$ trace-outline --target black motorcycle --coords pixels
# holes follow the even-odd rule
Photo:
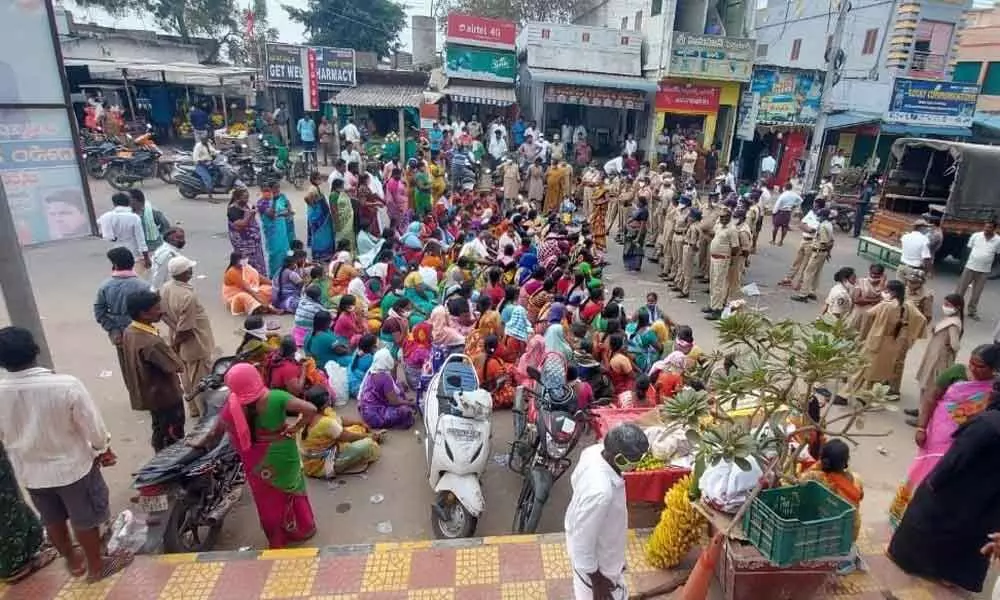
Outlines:
[[[172,179],[182,197],[189,199],[194,199],[200,195],[210,195],[214,194],[227,195],[235,188],[245,187],[239,175],[229,163],[226,153],[219,153],[213,160],[210,170],[212,177],[212,185],[210,190],[197,172],[197,167],[194,163],[182,165],[177,165],[173,172]]]
[[[530,366],[527,371],[535,383],[532,387],[519,386],[516,391],[513,412],[515,437],[508,456],[508,468],[522,476],[523,480],[514,517],[513,530],[515,534],[535,533],[539,524],[542,511],[549,497],[553,484],[568,470],[572,463],[569,456],[586,430],[586,412],[578,410],[576,396],[566,382],[556,385],[546,385],[540,372]]]
[[[242,495],[246,480],[239,456],[225,437],[218,445],[210,450],[191,448],[184,439],[160,451],[134,475],[133,487],[139,492],[134,501],[145,515],[148,531],[142,553],[190,553],[210,551],[218,539],[225,517]],[[238,357],[224,357],[216,361],[210,374],[202,379],[194,393],[202,396],[207,410],[190,434],[188,439],[199,439],[212,430],[228,395],[223,379],[229,368],[238,361]]]
[[[111,158],[115,156],[123,147],[114,141],[106,140],[88,145],[83,147],[82,156],[86,173],[91,177],[96,179],[100,179],[104,178],[106,170]]]
[[[831,203],[828,208],[831,210],[831,217],[834,223],[844,232],[852,232],[856,213],[856,206],[837,203]]]

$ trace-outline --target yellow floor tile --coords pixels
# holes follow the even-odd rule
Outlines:
[[[180,563],[174,570],[164,587],[159,596],[159,600],[209,600],[224,565],[222,562]]]
[[[408,600],[454,600],[455,596],[455,588],[427,588],[429,589],[410,590],[407,596]]]
[[[93,584],[88,584],[84,578],[68,581],[56,595],[56,600],[104,600],[121,575],[120,573],[109,578]]]
[[[302,548],[269,549],[261,551],[257,560],[277,560],[303,558],[310,558],[318,555],[319,549],[314,547],[306,547]]]
[[[463,586],[493,584],[499,582],[499,548],[495,546],[482,546],[471,548],[462,548],[455,551],[455,582],[457,586]]]
[[[502,584],[501,593],[502,600],[547,600],[547,594],[546,583],[543,581],[530,581],[528,582],[519,582]]]
[[[309,597],[309,600],[359,600],[360,594],[350,593],[348,594],[318,595]]]
[[[318,559],[314,558],[276,560],[272,564],[270,572],[259,597],[262,599],[308,597],[312,590],[317,571]]]
[[[483,545],[489,545],[517,544],[520,543],[537,543],[539,535],[507,535],[505,536],[494,536],[483,538]]]
[[[543,571],[546,579],[554,579],[569,578],[571,575],[571,570],[565,544],[557,543],[540,544],[541,555],[542,553]]]
[[[407,590],[409,583],[412,553],[407,550],[376,552],[370,555],[367,560],[362,583],[362,592],[377,592]]]

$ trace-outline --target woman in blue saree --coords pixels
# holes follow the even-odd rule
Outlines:
[[[287,199],[278,189],[278,184],[262,188],[262,196],[257,203],[267,254],[268,277],[275,280],[283,265],[291,247],[291,242],[293,238],[289,236],[288,220],[294,215]]]
[[[316,171],[310,175],[311,186],[305,197],[305,201],[307,205],[307,241],[313,262],[329,262],[333,257],[335,250],[335,244],[333,222],[329,202],[320,188],[321,176]]]

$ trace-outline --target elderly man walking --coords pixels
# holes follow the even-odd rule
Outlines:
[[[165,284],[161,292],[161,299],[163,310],[163,320],[171,331],[171,346],[182,362],[181,385],[184,392],[190,418],[198,418],[205,413],[204,403],[197,397],[192,397],[199,381],[210,372],[212,356],[215,346],[210,320],[191,283],[194,266],[198,263],[183,256],[177,256],[169,261],[168,268],[172,280]]]
[[[634,470],[650,447],[643,430],[632,424],[622,424],[611,430],[603,441],[583,450],[571,477],[572,497],[565,514],[564,527],[566,532],[567,552],[573,572],[573,588],[575,600],[623,600],[628,597],[624,575],[626,556],[628,519],[623,472]]]

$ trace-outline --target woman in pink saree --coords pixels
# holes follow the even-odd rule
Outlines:
[[[890,523],[895,527],[901,519],[910,499],[925,477],[931,473],[952,445],[954,435],[958,428],[986,408],[990,400],[994,376],[1000,364],[1000,346],[990,344],[980,346],[973,350],[967,365],[956,364],[942,372],[935,384],[935,388],[921,401],[915,438],[918,447],[916,455],[908,470],[906,478],[897,491],[896,496],[889,509]]]
[[[533,334],[528,340],[525,351],[518,361],[514,374],[517,385],[530,386],[535,382],[528,373],[527,368],[530,366],[540,370],[546,353],[544,336],[537,334]]]
[[[241,459],[249,486],[256,505],[261,526],[272,550],[311,538],[316,532],[315,520],[306,489],[306,482],[296,441],[296,435],[301,426],[309,423],[317,412],[315,406],[282,390],[268,389],[257,369],[249,363],[239,363],[230,368],[224,379],[231,393],[212,431],[192,445],[196,447],[209,448],[217,444],[227,431]],[[285,421],[288,414],[298,415],[291,425]]]

